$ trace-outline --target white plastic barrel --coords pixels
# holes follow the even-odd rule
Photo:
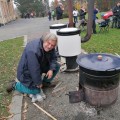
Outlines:
[[[81,37],[79,36],[80,32],[80,30],[76,28],[63,28],[57,31],[58,41],[58,50],[60,55],[66,57],[76,56],[80,54],[81,52]]]
[[[62,28],[66,28],[67,26],[67,24],[54,24],[50,26],[50,32],[55,34],[56,35],[57,35],[56,32],[57,31]]]

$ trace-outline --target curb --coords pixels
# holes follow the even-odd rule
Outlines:
[[[14,114],[13,115],[13,117],[8,120],[21,120],[22,114],[22,105],[23,99],[23,95],[17,91],[14,91],[11,104],[10,105],[10,113]],[[24,48],[27,44],[27,35],[24,35],[24,40],[23,43],[24,41],[23,46]],[[16,77],[16,81],[19,81],[17,79]]]
[[[22,107],[23,95],[20,93],[16,91],[14,91],[14,92],[11,104],[10,105],[10,113],[14,114],[13,115],[13,117],[8,120],[21,120],[22,111]]]

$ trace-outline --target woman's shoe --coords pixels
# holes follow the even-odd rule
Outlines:
[[[36,95],[32,95],[32,101],[30,102],[34,102],[33,103],[37,101],[37,99]]]
[[[43,99],[41,95],[42,94],[36,94],[37,101],[39,102],[43,101]]]
[[[42,89],[41,90],[40,94],[44,100],[45,98],[46,100],[46,95],[44,93]]]
[[[33,94],[31,94],[27,95],[31,98],[33,97]]]
[[[10,93],[14,90],[15,90],[15,86],[16,82],[17,81],[14,80],[10,81],[10,82],[6,89],[7,92]]]

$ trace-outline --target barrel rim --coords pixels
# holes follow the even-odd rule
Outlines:
[[[77,34],[79,35],[81,31],[80,29],[77,29],[73,31],[67,31],[67,32],[63,32],[63,31],[61,31],[62,29],[61,29],[57,31],[57,35],[59,35],[59,36],[72,36],[72,35],[77,35]],[[63,28],[64,29],[64,28]]]
[[[64,24],[60,26],[52,26],[51,24],[50,29],[57,29],[66,28],[67,26],[67,24]]]

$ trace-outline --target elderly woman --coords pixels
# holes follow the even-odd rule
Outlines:
[[[58,72],[60,67],[58,63],[57,64],[57,59],[55,51],[55,47],[57,44],[57,38],[55,34],[51,33],[46,33],[48,34],[43,35],[40,39],[29,42],[24,50],[19,63],[17,71],[17,80],[18,78],[19,82],[14,82],[7,88],[7,92],[10,92],[15,89],[16,90],[22,93],[32,94],[33,99],[36,97],[38,97],[41,102],[42,98],[41,93],[41,88],[45,86],[48,86],[48,88],[51,84],[51,82]],[[45,75],[42,79],[42,74],[45,73]]]

